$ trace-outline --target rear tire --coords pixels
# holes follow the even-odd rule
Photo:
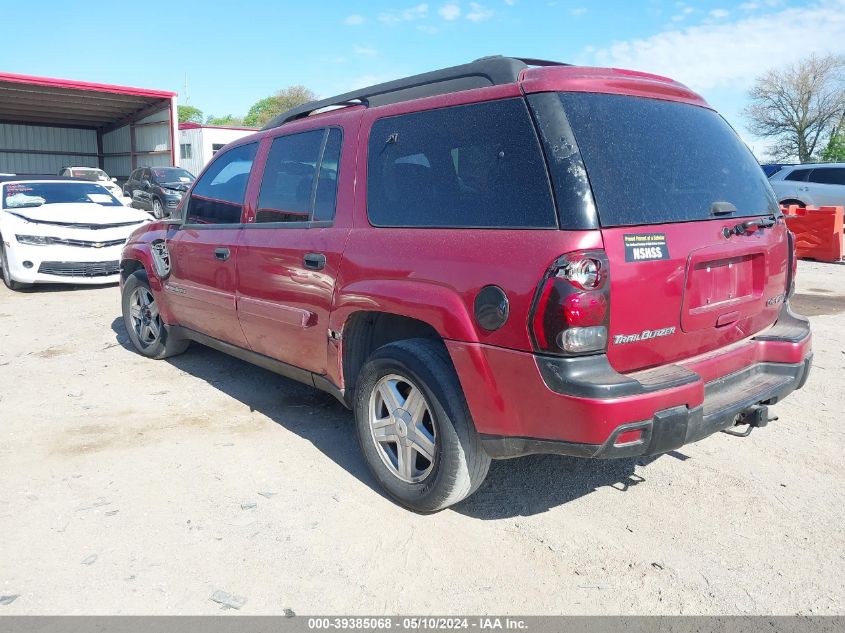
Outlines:
[[[5,246],[0,238],[0,267],[2,267],[2,271],[3,281],[7,288],[14,291],[19,291],[23,289],[31,287],[32,284],[27,284],[16,281],[12,278],[7,261]]]
[[[801,202],[800,200],[792,199],[786,199],[788,200],[781,201],[779,205],[786,206],[790,206],[794,205],[800,208],[804,208],[806,207],[805,203]]]
[[[386,345],[376,350],[362,369],[358,378],[354,409],[358,440],[370,471],[390,497],[403,506],[420,513],[436,512],[458,502],[476,491],[487,475],[490,459],[484,450],[471,418],[456,372],[443,345],[427,339],[411,339]]]
[[[150,288],[146,272],[138,270],[129,276],[123,286],[122,305],[124,324],[134,348],[142,355],[154,359],[161,359],[180,354],[186,350],[191,342],[173,336],[168,326],[161,320],[157,304]]]

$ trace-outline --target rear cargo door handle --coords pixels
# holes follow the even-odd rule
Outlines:
[[[216,259],[223,261],[227,261],[230,256],[230,250],[225,247],[216,248],[214,252]]]
[[[326,256],[321,253],[309,253],[304,256],[304,264],[306,268],[313,270],[321,270],[325,267],[326,261]]]

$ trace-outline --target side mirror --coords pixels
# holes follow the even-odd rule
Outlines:
[[[151,184],[149,180],[143,180],[141,184],[144,189],[149,188]]]

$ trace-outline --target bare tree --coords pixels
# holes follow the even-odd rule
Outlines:
[[[749,123],[749,129],[755,135],[773,140],[772,156],[776,159],[786,160],[797,158],[802,162],[811,161],[814,154],[824,148],[827,140],[836,132],[845,111],[845,58],[831,55],[819,56],[814,54],[784,69],[771,69],[757,79],[750,93],[751,103],[743,112]]]

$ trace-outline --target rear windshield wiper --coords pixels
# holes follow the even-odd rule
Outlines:
[[[711,215],[726,215],[734,213],[738,210],[735,205],[729,202],[723,201],[717,201],[712,203],[710,207],[710,211]]]
[[[768,216],[768,217],[753,219],[737,224],[731,228],[726,227],[722,230],[726,238],[728,238],[733,234],[740,235],[754,232],[759,229],[763,229],[770,228],[776,225],[777,221],[776,216]]]

